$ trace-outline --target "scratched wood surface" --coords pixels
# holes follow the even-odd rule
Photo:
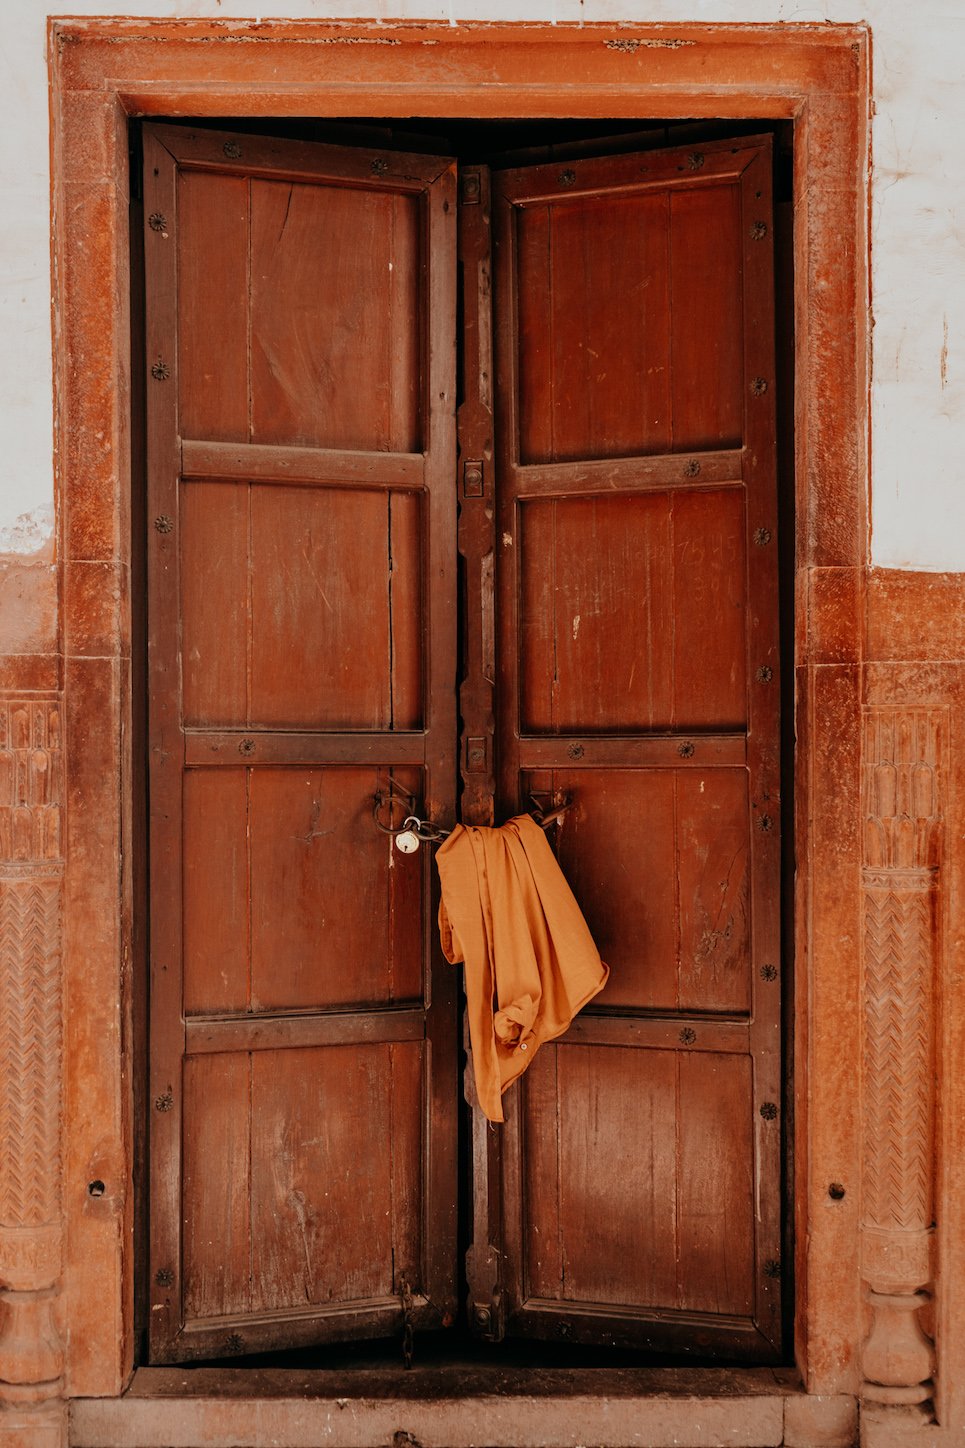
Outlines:
[[[741,1204],[752,1191],[752,1127],[743,1105],[748,1093],[750,1064],[746,1055],[559,1044],[543,1051],[533,1065],[522,1108],[529,1153],[524,1165],[524,1187],[531,1205],[525,1222],[529,1294],[537,1298],[624,1306],[634,1300],[658,1309],[749,1315],[753,1301],[753,1238],[747,1232]],[[614,1101],[635,1101],[635,1110],[624,1115],[613,1110]],[[558,1116],[559,1132],[546,1132],[545,1122]],[[722,1253],[721,1238],[731,1245]]]
[[[573,804],[552,835],[559,858],[612,973],[609,984],[559,1043],[543,1051],[512,1095],[498,1169],[487,1185],[502,1197],[501,1276],[506,1333],[774,1361],[780,1356],[779,753],[770,162],[769,140],[753,138],[662,152],[539,165],[494,173],[497,496],[497,814],[511,813],[531,796]]]
[[[180,285],[178,315],[184,349],[179,364],[179,399],[185,437],[405,453],[422,450],[421,204],[418,194],[250,176],[234,178],[184,169],[178,185]]]
[[[184,483],[181,500],[182,620],[185,718],[189,726],[360,729],[415,729],[421,724],[422,610],[419,497],[414,493],[243,482]]]
[[[442,158],[393,155],[187,129],[145,128],[147,351],[152,894],[151,1097],[151,1355],[156,1362],[210,1358],[339,1338],[402,1332],[402,1281],[410,1288],[416,1326],[436,1327],[455,1313],[456,1093],[455,975],[438,960],[429,851],[402,856],[372,818],[379,793],[406,791],[416,809],[451,825],[455,807],[454,167]],[[380,817],[397,825],[401,807],[388,805]]]
[[[519,209],[516,219],[519,323],[520,462],[529,463],[661,453],[735,445],[741,440],[741,347],[740,290],[732,285],[740,260],[740,200],[735,185],[672,190],[658,184],[641,194],[627,191],[570,200],[564,195]],[[657,173],[662,163],[640,157],[633,180]]]
[[[744,502],[739,488],[682,495],[680,490],[642,495],[528,501],[519,511],[516,545],[520,556],[521,727],[528,733],[572,733],[743,727],[746,716]]]

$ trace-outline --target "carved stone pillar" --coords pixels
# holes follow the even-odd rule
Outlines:
[[[930,1302],[934,1199],[934,997],[938,953],[942,764],[946,717],[941,710],[873,706],[865,710],[863,766],[864,838],[864,1148],[861,1242],[862,1272],[873,1319],[862,1353],[863,1399],[873,1413],[929,1422],[935,1364],[933,1345],[922,1326],[921,1309]]]
[[[66,1440],[66,1405],[62,1398],[64,1360],[58,1315],[62,1260],[61,1176],[62,1010],[61,927],[62,909],[62,785],[61,708],[57,699],[0,699],[0,1448],[59,1448]]]

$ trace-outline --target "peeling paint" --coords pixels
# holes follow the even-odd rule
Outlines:
[[[697,44],[694,40],[679,38],[657,39],[622,38],[608,40],[604,42],[606,48],[615,51],[633,54],[640,48],[653,49],[676,49]]]
[[[54,512],[52,504],[45,504],[20,514],[10,525],[0,526],[0,554],[29,555],[41,551],[52,540],[54,525]]]

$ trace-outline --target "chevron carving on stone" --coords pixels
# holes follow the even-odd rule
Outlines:
[[[0,1224],[11,1226],[42,1225],[56,1220],[59,1210],[62,1017],[60,943],[60,877],[56,874],[42,878],[0,878],[0,1081]]]
[[[866,871],[865,1001],[866,1023],[865,1074],[865,1180],[864,1217],[870,1224],[912,1230],[926,1229],[931,1220],[932,1109],[929,1085],[933,1055],[931,985],[934,896],[931,872],[921,872],[918,882],[905,881],[896,889]]]
[[[862,1348],[863,1398],[878,1405],[926,1404],[933,1394],[934,1350],[919,1321],[919,1308],[929,1300],[928,1242],[933,1221],[934,1081],[935,1051],[934,1004],[941,878],[943,754],[948,725],[944,711],[903,705],[867,707],[864,712],[862,790],[864,822],[863,883],[864,909],[863,988],[863,1136],[862,1255],[872,1311],[871,1330]]]
[[[0,1416],[6,1421],[12,1403],[53,1402],[61,1392],[64,1354],[55,1320],[62,1255],[61,1173],[62,1169],[63,991],[62,959],[63,807],[62,699],[35,697],[24,699],[0,697],[0,1276],[5,1308],[0,1323]]]

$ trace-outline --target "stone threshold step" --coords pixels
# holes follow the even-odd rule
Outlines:
[[[512,1448],[782,1448],[850,1448],[857,1436],[855,1399],[804,1395],[794,1372],[785,1370],[489,1369],[454,1365],[402,1372],[377,1370],[352,1372],[225,1369],[139,1369],[126,1395],[117,1399],[79,1399],[71,1402],[71,1448],[287,1448]]]

